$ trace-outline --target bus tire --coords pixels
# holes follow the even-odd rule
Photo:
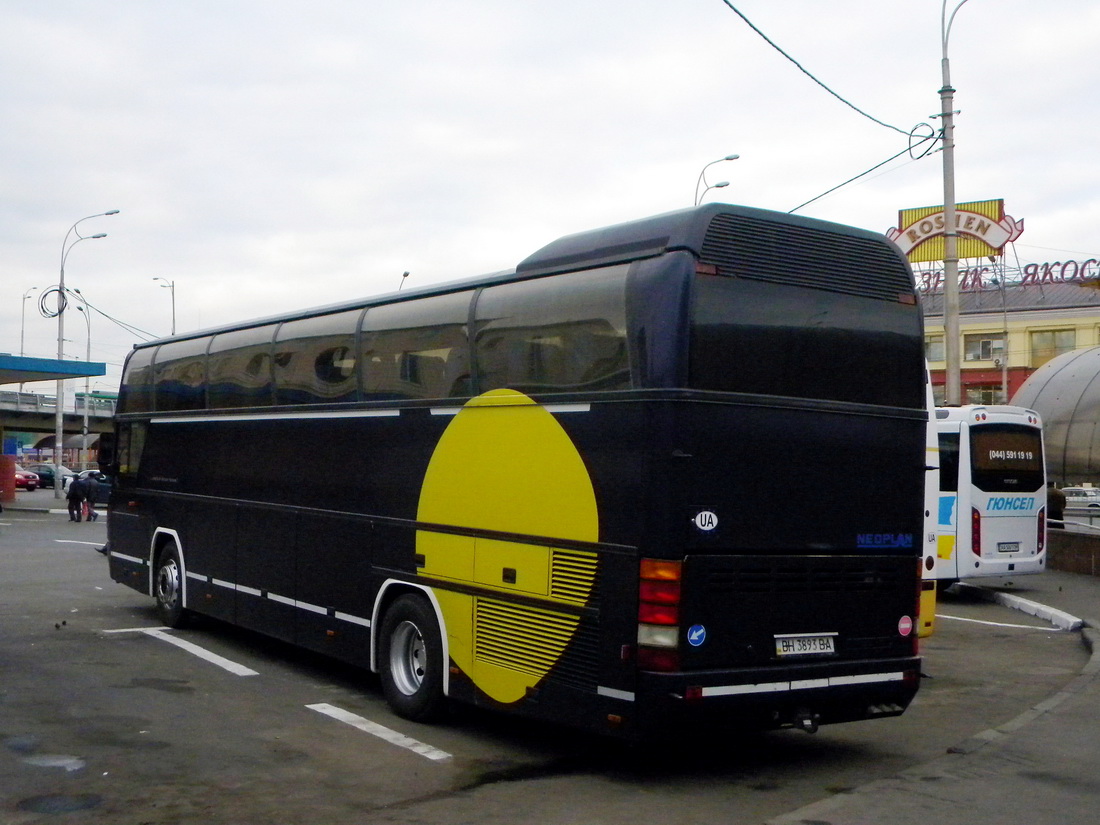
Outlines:
[[[154,595],[156,602],[156,610],[158,617],[163,624],[171,628],[179,628],[187,625],[188,613],[183,607],[182,588],[182,568],[178,551],[175,546],[170,544],[159,553],[154,578]]]
[[[434,612],[425,598],[414,594],[405,594],[396,599],[386,612],[382,622],[380,637],[380,673],[383,693],[390,707],[401,717],[418,722],[427,722],[440,718],[444,709],[442,643],[441,633]]]

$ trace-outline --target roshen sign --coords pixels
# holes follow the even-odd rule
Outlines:
[[[1006,244],[1017,239],[1024,231],[1024,222],[1004,214],[1003,199],[958,204],[956,208],[956,222],[959,258],[976,258],[1000,254]],[[899,228],[892,228],[885,233],[903,252],[911,262],[943,261],[944,255],[944,232],[946,223],[943,206],[934,206],[899,211]]]

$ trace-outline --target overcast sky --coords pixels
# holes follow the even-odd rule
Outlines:
[[[900,133],[861,116],[817,85],[757,34],[721,0],[302,0],[114,0],[107,2],[0,0],[0,351],[30,355],[56,357],[57,321],[40,316],[35,296],[58,282],[64,233],[79,218],[117,208],[121,213],[80,223],[82,234],[109,233],[70,249],[65,282],[109,315],[159,336],[169,334],[171,295],[154,276],[174,281],[179,332],[396,290],[406,269],[411,287],[505,269],[561,235],[690,206],[703,164],[734,152],[740,159],[710,167],[708,181],[730,183],[706,197],[785,212],[906,149],[908,131],[940,111],[940,0],[729,0],[760,30],[836,93]],[[957,15],[949,44],[955,99],[957,200],[1005,199],[1007,212],[1027,227],[1016,248],[1022,263],[1100,257],[1100,166],[1097,162],[1100,12],[1097,0],[969,0]],[[941,153],[915,161],[906,156],[798,212],[884,232],[897,223],[898,209],[943,203]],[[110,365],[97,390],[117,387],[122,360],[137,337],[93,314],[91,358]],[[80,312],[66,314],[66,356],[84,358],[87,328]],[[27,386],[50,394],[52,383]]]

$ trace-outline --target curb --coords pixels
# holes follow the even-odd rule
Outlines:
[[[1063,630],[1078,630],[1087,625],[1095,627],[1094,623],[1088,622],[1071,614],[1016,595],[988,589],[981,586],[959,581],[955,586],[969,594],[1005,606],[1046,621]]]

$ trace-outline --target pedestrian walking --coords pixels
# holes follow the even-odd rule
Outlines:
[[[84,512],[88,521],[95,521],[99,518],[95,508],[98,496],[99,483],[94,475],[88,475],[84,480],[85,507]]]
[[[67,504],[70,521],[79,522],[82,520],[82,512],[85,499],[85,482],[78,477],[70,482],[67,493]]]

